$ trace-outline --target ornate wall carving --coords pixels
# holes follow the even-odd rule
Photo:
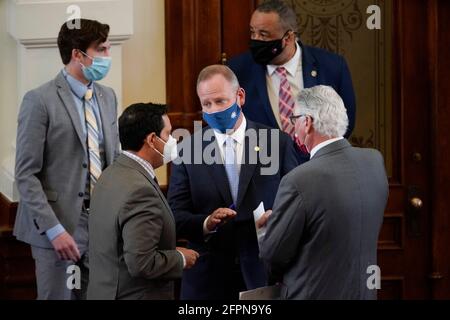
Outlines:
[[[385,155],[388,172],[391,173],[392,167],[392,88],[391,78],[392,74],[391,58],[392,54],[392,3],[384,0],[284,0],[296,11],[299,22],[299,37],[305,44],[322,48],[343,55],[346,59],[351,71],[357,99],[357,118],[355,130],[350,140],[356,146],[377,148]],[[378,5],[381,9],[382,30],[369,30],[366,26],[366,22],[369,16],[366,12],[369,5]]]

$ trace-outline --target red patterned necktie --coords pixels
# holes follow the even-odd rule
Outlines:
[[[294,134],[295,128],[291,123],[289,118],[292,114],[294,110],[295,103],[294,99],[292,95],[291,88],[287,78],[287,70],[283,67],[277,67],[276,71],[280,79],[279,100],[280,118],[281,120],[282,130],[288,134],[294,139]]]

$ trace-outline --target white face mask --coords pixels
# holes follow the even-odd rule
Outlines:
[[[154,149],[157,152],[163,157],[163,161],[165,165],[171,162],[177,158],[178,156],[177,144],[177,140],[171,135],[170,134],[167,142],[163,140],[159,137],[156,138],[160,139],[164,144],[164,150],[162,155],[158,150]]]

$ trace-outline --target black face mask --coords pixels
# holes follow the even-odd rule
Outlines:
[[[250,50],[254,60],[259,64],[266,65],[270,63],[274,59],[281,54],[284,49],[282,46],[282,41],[287,34],[291,31],[288,30],[281,39],[269,41],[254,40],[250,40]]]

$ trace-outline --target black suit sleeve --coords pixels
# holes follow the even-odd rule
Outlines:
[[[347,64],[344,58],[341,58],[341,69],[340,74],[341,76],[339,90],[339,94],[343,100],[346,108],[349,122],[348,128],[344,138],[349,138],[353,131],[355,126],[356,112],[356,106],[355,95],[353,87],[351,75]]]
[[[177,238],[183,238],[189,240],[189,241],[200,242],[204,241],[203,224],[207,216],[204,215],[194,214],[194,211],[190,189],[190,183],[186,167],[183,163],[178,165],[172,164],[170,181],[168,193],[168,201],[174,215],[176,222]]]

